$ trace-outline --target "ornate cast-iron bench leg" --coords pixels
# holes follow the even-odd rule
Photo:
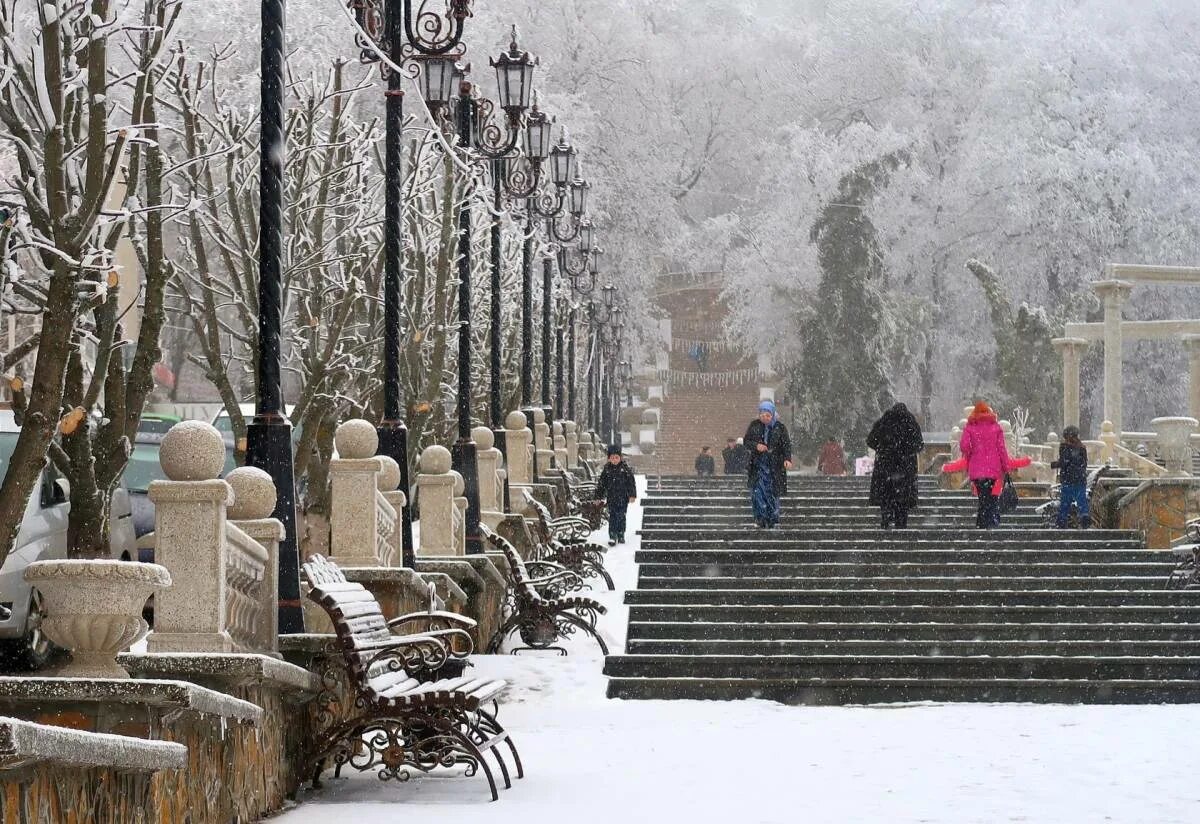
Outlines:
[[[478,710],[481,720],[481,726],[492,738],[503,734],[505,744],[509,747],[516,769],[516,778],[521,779],[525,777],[521,759],[512,738],[498,721],[497,717],[498,711],[498,701],[492,701],[493,708],[491,713],[485,711],[481,706]]]

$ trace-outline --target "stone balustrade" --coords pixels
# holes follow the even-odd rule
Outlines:
[[[567,452],[564,423],[555,421],[551,428],[553,449],[555,463],[558,468],[565,471],[569,467]]]
[[[578,425],[573,421],[564,421],[563,424],[566,447],[566,464],[567,468],[573,470],[579,467],[579,442]]]
[[[407,503],[406,491],[399,489],[402,479],[401,469],[396,461],[388,456],[379,456],[383,467],[377,479],[378,490],[383,500],[395,512],[395,517],[388,519],[386,508],[380,507],[379,522],[377,526],[377,532],[382,535],[387,534],[387,555],[382,559],[385,566],[392,567],[403,565],[403,540],[400,519]]]
[[[507,416],[505,422],[505,435],[507,450],[507,469],[510,486],[521,487],[533,484],[533,468],[531,462],[533,438],[533,433],[528,427],[528,420],[525,414],[519,411],[514,411]],[[519,497],[519,492],[514,490],[512,494],[514,498]]]
[[[275,507],[275,488],[268,475],[244,468],[230,473],[233,483],[217,478],[225,463],[225,448],[220,433],[208,423],[192,421],[176,425],[162,440],[159,458],[168,480],[152,481],[148,493],[155,506],[155,561],[169,570],[174,585],[155,596],[155,631],[147,641],[151,652],[274,652],[278,587],[276,554],[283,527],[280,522],[266,517]],[[230,507],[235,505],[235,482],[242,492],[245,506],[233,512],[257,523],[251,528],[265,539],[261,541],[227,519]]]
[[[379,489],[379,477],[385,468],[383,459],[377,456],[378,438],[376,427],[366,420],[354,419],[339,424],[335,437],[336,457],[330,461],[329,473],[331,486],[330,535],[331,554],[341,566],[389,566],[394,556],[399,513]]]
[[[535,407],[533,413],[534,453],[536,461],[536,473],[539,478],[552,469],[553,456],[550,433],[550,426],[546,420],[545,410]]]
[[[472,430],[472,438],[476,444],[476,459],[480,496],[481,520],[494,530],[504,516],[504,486],[505,480],[504,457],[500,450],[495,447],[495,435],[489,427],[477,427]]]
[[[451,470],[452,456],[447,448],[435,444],[426,448],[420,456],[417,482],[417,503],[420,509],[420,541],[416,551],[419,556],[458,556],[466,553],[460,542],[458,536],[463,515],[456,502],[456,476]]]

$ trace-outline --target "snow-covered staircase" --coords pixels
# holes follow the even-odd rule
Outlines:
[[[759,532],[752,524],[741,479],[664,478],[644,501],[639,588],[626,594],[631,616],[626,653],[606,659],[610,698],[760,698],[812,704],[924,701],[1005,701],[1119,703],[1200,702],[1200,593],[1164,590],[1171,556],[1146,550],[1138,533],[1119,531],[1060,532],[1042,528],[1029,499],[995,531],[973,529],[975,501],[969,494],[936,490],[932,479],[922,479],[921,506],[912,514],[908,531],[880,531],[877,509],[867,506],[867,479],[793,478],[781,529]]]

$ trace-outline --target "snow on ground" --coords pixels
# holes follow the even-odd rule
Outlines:
[[[1137,707],[933,704],[880,707],[790,707],[767,702],[615,701],[606,699],[601,657],[593,642],[573,638],[569,658],[527,654],[476,658],[476,671],[510,679],[511,686],[500,715],[520,749],[527,775],[492,804],[483,777],[418,777],[406,783],[382,782],[369,773],[326,782],[322,792],[301,794],[302,804],[272,821],[283,824],[430,822],[434,824],[519,824],[558,820],[590,824],[686,821],[690,824],[812,824],[816,822],[944,822],[948,824],[1007,822],[1153,822],[1159,824],[1197,821],[1197,793],[1192,767],[1200,706]],[[635,586],[634,544],[609,550],[609,563],[618,591],[599,595],[611,611],[601,620],[615,651],[623,641],[628,611],[620,604],[622,590]],[[640,508],[630,511],[629,535],[641,525]]]

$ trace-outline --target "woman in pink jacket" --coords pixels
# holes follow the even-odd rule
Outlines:
[[[985,529],[999,525],[998,498],[1003,489],[1003,480],[1012,468],[1012,461],[1007,451],[1003,432],[996,415],[988,405],[982,401],[976,403],[961,437],[960,446],[963,459],[967,464],[968,477],[975,485],[978,497],[977,528]]]

